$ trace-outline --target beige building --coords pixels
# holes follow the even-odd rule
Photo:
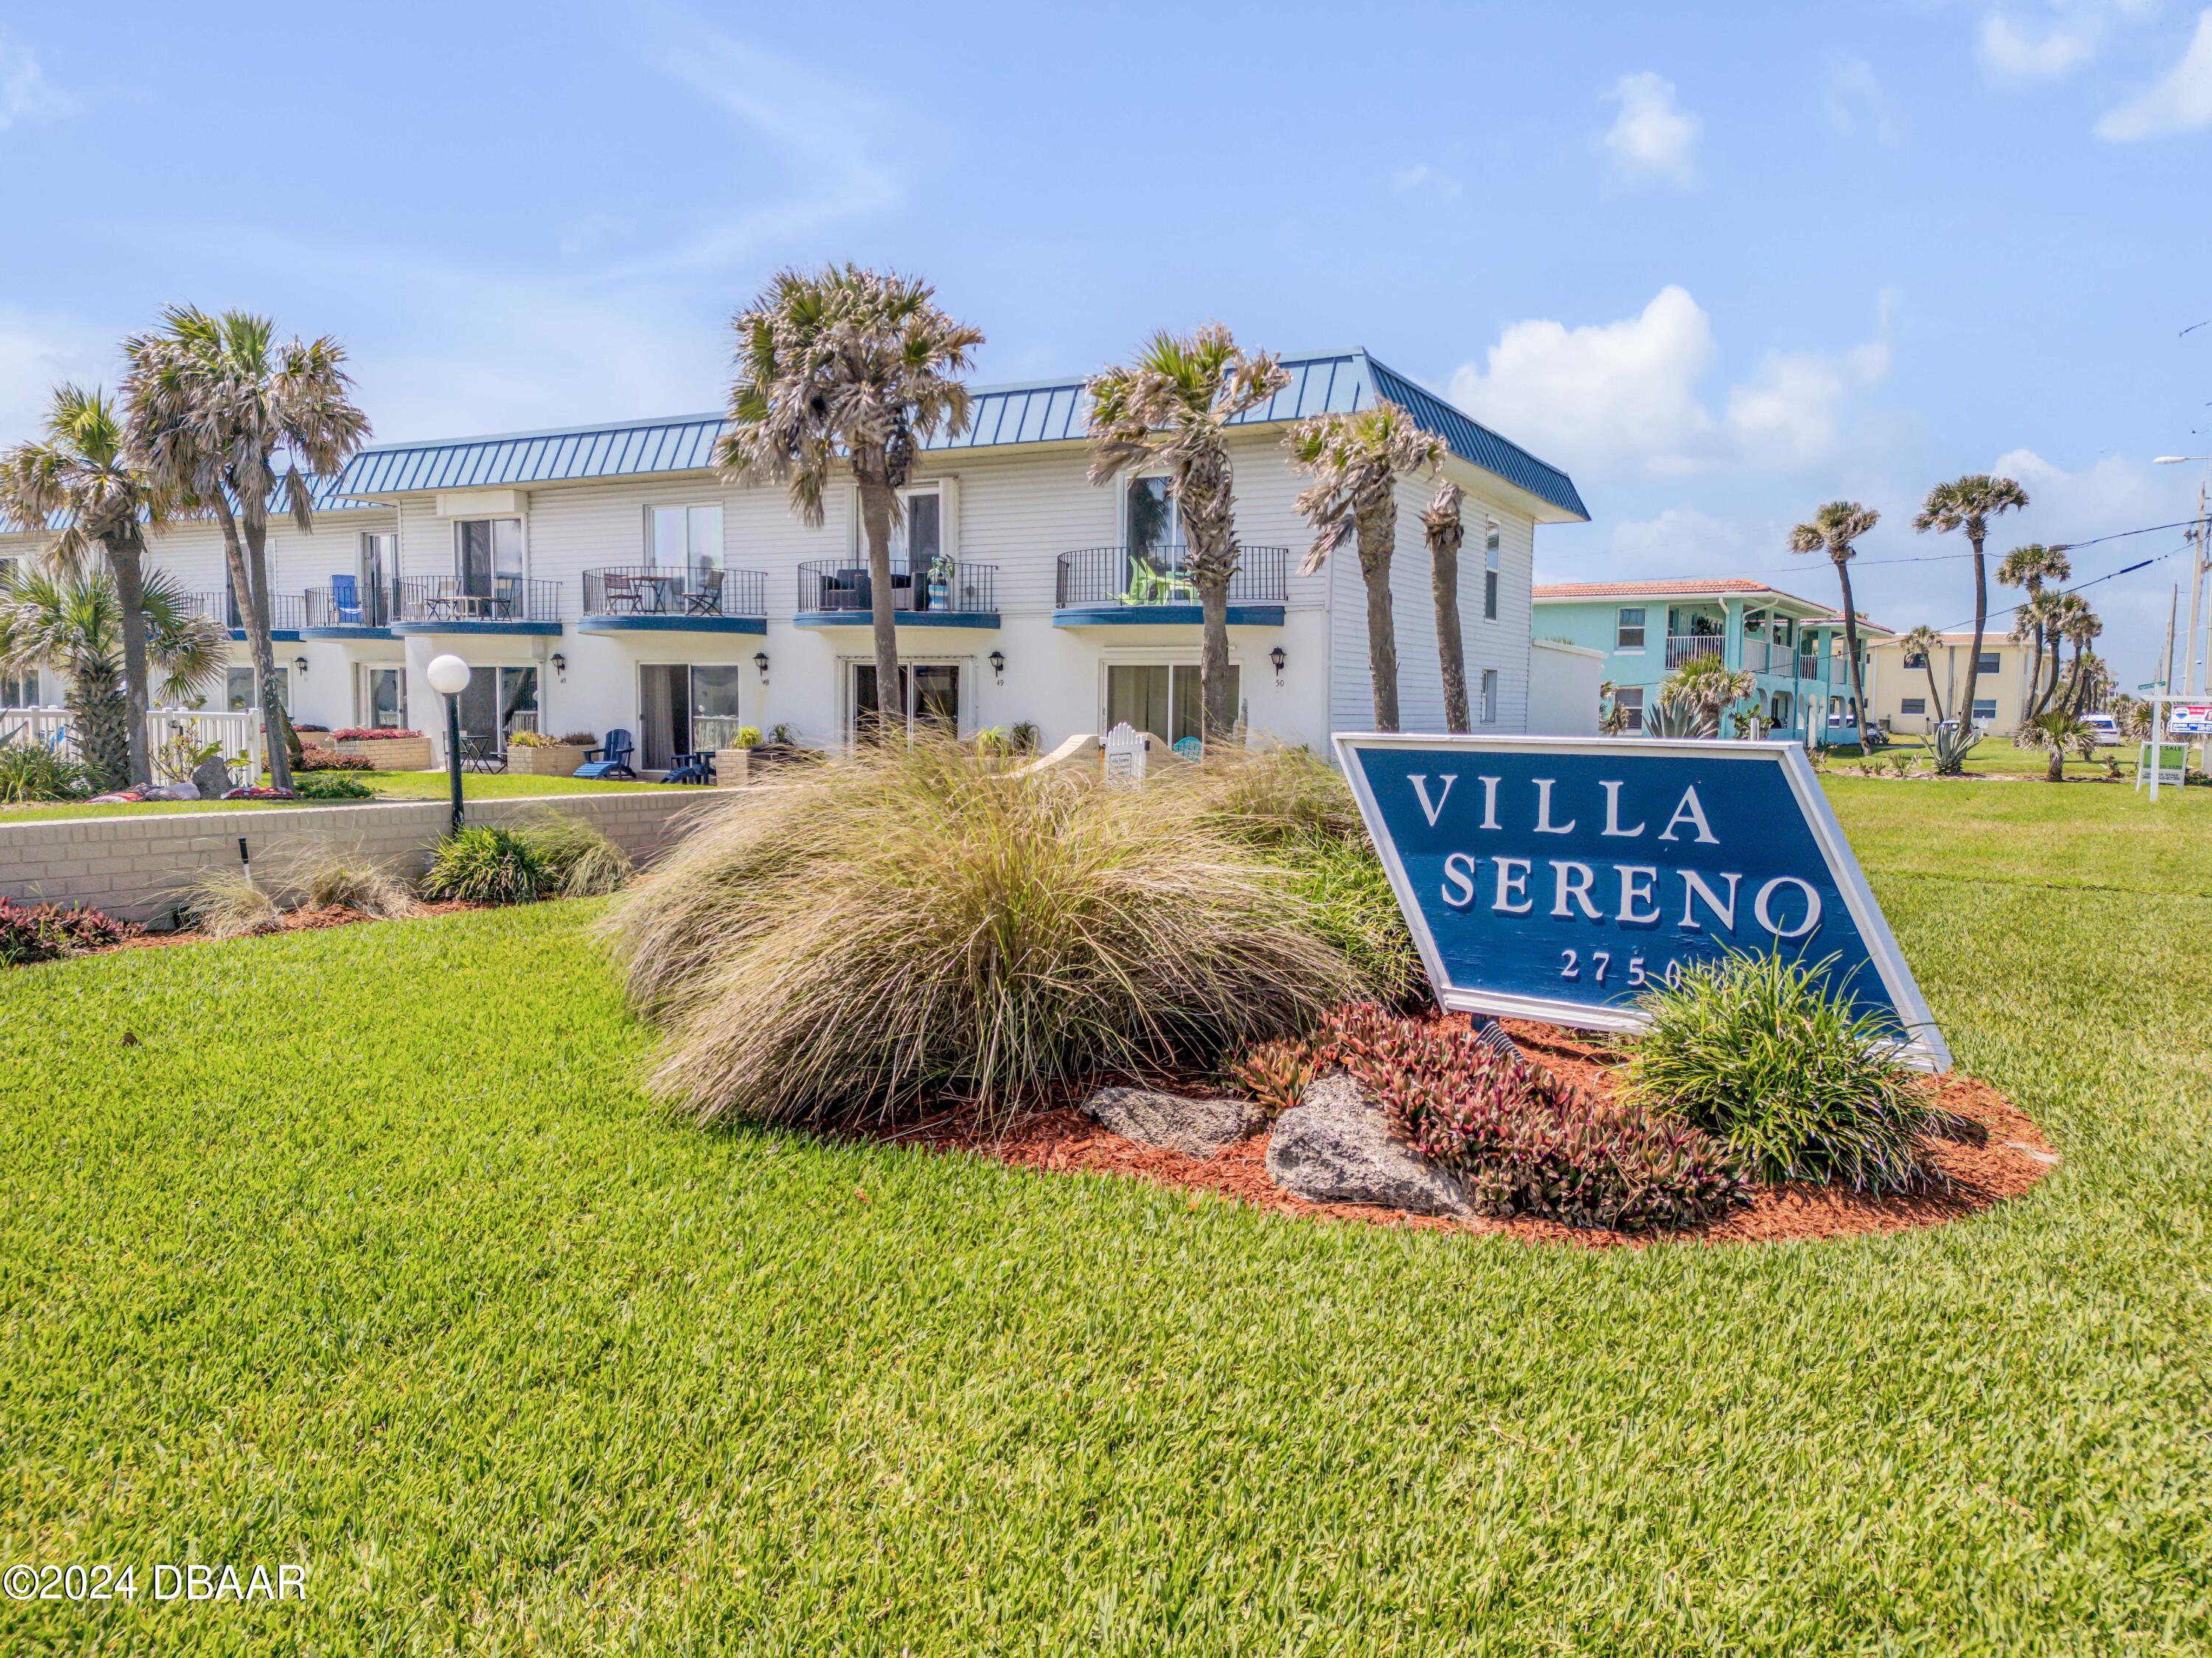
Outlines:
[[[1942,718],[1960,718],[1972,648],[1972,632],[1969,629],[1944,633],[1933,662],[1933,695],[1928,671],[1916,654],[1909,658],[1901,638],[1881,639],[1870,647],[1868,699],[1875,718],[1898,734],[1926,735]],[[2008,639],[2002,629],[1984,633],[1973,714],[1975,723],[1999,734],[2015,729],[2023,720],[2029,663],[2028,647]]]

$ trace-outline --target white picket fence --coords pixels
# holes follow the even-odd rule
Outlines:
[[[264,761],[261,721],[258,714],[245,711],[222,711],[176,708],[149,709],[148,718],[149,751],[157,754],[173,739],[182,738],[197,748],[218,744],[224,760],[251,780],[259,777]],[[78,744],[73,715],[62,707],[0,708],[0,743],[31,743],[78,757]]]

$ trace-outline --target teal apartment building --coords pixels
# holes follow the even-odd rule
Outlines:
[[[1669,672],[1697,657],[1717,657],[1731,670],[1747,670],[1756,677],[1756,714],[1771,736],[1796,736],[1811,748],[1857,744],[1859,737],[1840,611],[1744,577],[1630,582],[1537,584],[1533,588],[1534,636],[1605,652],[1604,677],[1612,682],[1630,732],[1642,730],[1643,714]],[[1858,623],[1863,680],[1867,649],[1892,633],[1861,617]]]

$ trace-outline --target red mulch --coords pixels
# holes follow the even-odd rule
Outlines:
[[[889,1137],[933,1150],[970,1151],[1023,1168],[1127,1175],[1165,1186],[1226,1196],[1267,1210],[1317,1219],[1514,1236],[1529,1243],[1570,1243],[1596,1247],[1685,1242],[1722,1243],[1811,1239],[1939,1224],[2026,1193],[2058,1162],[2033,1121],[1987,1084],[1954,1072],[1935,1080],[1938,1102],[1982,1131],[1983,1140],[1929,1139],[1929,1159],[1952,1182],[1946,1192],[1872,1198],[1843,1188],[1794,1182],[1759,1188],[1752,1201],[1717,1223],[1676,1230],[1630,1234],[1528,1218],[1462,1221],[1374,1206],[1312,1203],[1276,1187],[1267,1174],[1265,1132],[1205,1160],[1121,1139],[1068,1106],[1042,1110],[1003,1135],[993,1136],[965,1109],[954,1109]],[[1581,1087],[1609,1096],[1618,1085],[1603,1043],[1551,1026],[1506,1020],[1506,1027],[1530,1057]]]
[[[303,908],[281,912],[277,932],[318,930],[378,919],[342,905]],[[141,932],[116,944],[84,953],[93,956],[112,950],[164,947],[209,941],[206,934],[189,927],[164,932]],[[440,915],[486,907],[466,901],[422,901],[417,915]]]

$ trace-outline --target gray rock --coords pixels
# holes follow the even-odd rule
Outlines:
[[[1301,1103],[1277,1118],[1266,1157],[1268,1173],[1278,1187],[1311,1201],[1387,1206],[1418,1213],[1469,1218],[1479,1212],[1471,1197],[1456,1176],[1423,1160],[1393,1136],[1381,1111],[1368,1102],[1352,1078],[1338,1072],[1308,1086]]]
[[[228,768],[220,756],[211,756],[195,768],[192,781],[198,791],[201,799],[219,799],[232,786]]]
[[[1233,1099],[1200,1099],[1129,1087],[1109,1087],[1095,1092],[1081,1107],[1085,1113],[1114,1134],[1138,1143],[1164,1147],[1195,1157],[1210,1158],[1227,1146],[1249,1137],[1265,1125],[1266,1109],[1255,1102]]]
[[[190,781],[167,785],[159,785],[148,787],[143,793],[143,798],[149,801],[176,802],[195,801],[201,798],[198,789]]]

